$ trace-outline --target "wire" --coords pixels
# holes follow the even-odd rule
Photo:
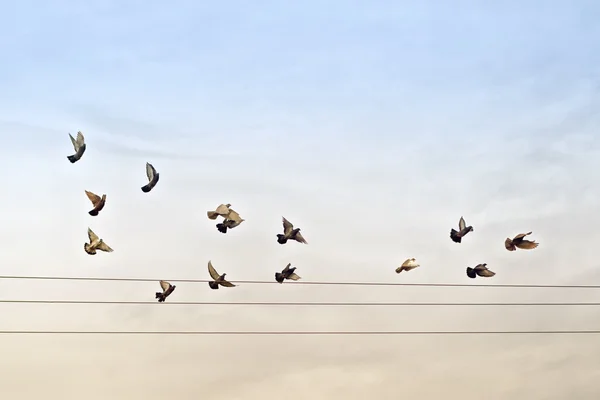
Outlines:
[[[177,305],[205,305],[216,306],[220,305],[245,306],[600,306],[600,302],[572,302],[568,303],[552,302],[530,303],[458,303],[424,302],[171,302],[167,301],[162,304]],[[124,301],[82,300],[0,300],[0,303],[41,304],[95,304],[128,305],[143,305],[158,304],[158,301]]]
[[[392,286],[435,287],[485,287],[508,288],[549,288],[572,289],[600,289],[600,285],[554,285],[532,284],[478,284],[434,283],[410,283],[388,282],[362,282],[308,281],[287,281],[285,285],[320,285],[343,286]],[[40,276],[0,276],[0,279],[33,280],[62,280],[85,281],[138,282],[157,282],[161,279],[139,278],[112,278],[90,277],[62,277]],[[162,279],[170,282],[195,283],[207,283],[212,280],[195,279]],[[231,282],[238,284],[280,284],[275,281],[241,280],[234,281]]]
[[[358,336],[369,335],[561,335],[600,334],[600,330],[584,330],[528,331],[54,331],[0,330],[0,334],[39,335],[243,335],[254,336],[259,335],[284,336],[293,336],[308,335],[312,336],[321,335],[329,335],[333,336],[350,335]]]

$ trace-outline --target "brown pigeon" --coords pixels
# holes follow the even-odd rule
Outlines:
[[[481,264],[478,264],[475,268],[467,267],[466,272],[467,276],[472,279],[476,278],[476,276],[485,277],[492,277],[496,274],[495,273],[491,271],[486,267],[488,265],[485,263]]]
[[[155,297],[158,301],[159,302],[164,302],[167,297],[174,291],[176,287],[175,285],[171,285],[169,282],[161,280],[159,283],[163,291],[161,292],[156,292]]]
[[[93,207],[93,209],[89,211],[89,215],[93,216],[97,216],[102,209],[104,208],[106,200],[106,194],[103,194],[102,197],[99,196],[89,191],[85,190],[85,192],[87,196],[92,203]]]
[[[285,217],[282,217],[284,231],[283,234],[277,234],[277,242],[281,244],[285,244],[289,240],[294,240],[300,243],[307,244],[307,241],[303,237],[300,232],[300,228],[294,228],[293,224],[288,221]]]
[[[461,215],[461,217],[459,221],[459,231],[454,230],[456,229],[451,229],[450,236],[452,240],[456,243],[461,243],[462,238],[468,233],[473,231],[473,227],[471,226],[466,226],[466,224],[464,219]]]
[[[90,255],[96,255],[96,250],[100,250],[106,252],[113,252],[113,249],[110,247],[101,239],[88,227],[88,235],[90,242],[89,244],[87,243],[84,244],[84,250]]]
[[[222,233],[226,233],[228,229],[232,229],[236,227],[245,221],[240,216],[237,212],[230,208],[228,213],[222,223],[216,224],[217,229]]]
[[[69,136],[72,142],[75,152],[75,154],[67,156],[68,160],[72,163],[74,163],[81,159],[86,149],[85,139],[81,131],[78,131],[76,140],[69,132]]]
[[[214,211],[207,211],[207,215],[209,219],[214,220],[219,216],[226,218],[226,217],[230,210],[231,204],[227,203],[229,204],[222,204],[217,207]]]
[[[421,265],[417,263],[415,258],[412,258],[405,260],[403,264],[395,270],[398,274],[402,272],[403,271],[409,271],[420,266]]]
[[[296,270],[296,267],[291,267],[291,263],[287,263],[289,264],[280,272],[276,272],[275,275],[275,280],[280,283],[283,283],[284,280],[289,279],[295,281],[297,281],[301,279],[294,271]]]
[[[534,241],[524,239],[525,236],[532,234],[532,231],[527,233],[523,233],[516,235],[513,239],[507,238],[505,241],[505,246],[508,251],[515,251],[517,248],[525,250],[528,250],[537,248],[539,244]]]
[[[237,286],[230,282],[225,279],[226,274],[219,275],[212,265],[211,261],[209,261],[208,264],[208,270],[211,277],[215,281],[208,282],[210,288],[213,289],[219,289],[219,285],[226,287],[233,287]]]
[[[150,163],[146,163],[146,170],[147,176],[149,183],[141,188],[141,189],[144,193],[148,193],[149,192],[154,188],[159,180],[159,174],[155,169]]]

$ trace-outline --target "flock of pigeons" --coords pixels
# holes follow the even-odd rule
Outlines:
[[[222,217],[222,222],[216,224],[217,230],[224,234],[229,230],[238,226],[245,221],[240,214],[231,208],[231,204],[221,204],[213,211],[207,211],[207,217],[212,220]],[[308,244],[300,232],[300,228],[294,228],[293,224],[282,216],[283,232],[276,235],[278,244],[286,244],[290,239],[299,243]],[[539,243],[524,238],[533,232],[517,234],[514,238],[505,240],[505,248],[509,251],[515,251],[517,248],[527,250],[538,248]],[[105,252],[113,252],[113,249],[109,246],[88,227],[89,243],[84,244],[84,251],[90,255],[95,255],[98,250]],[[226,273],[219,274],[209,260],[208,265],[208,271],[212,281],[208,282],[209,288],[217,290],[219,286],[228,287],[235,287],[236,285],[226,280]],[[75,139],[70,133],[69,135],[76,153],[67,157],[70,162],[74,163],[80,160],[85,152],[86,145],[83,133],[79,131]],[[96,217],[106,204],[106,194],[99,196],[89,191],[84,190],[93,207],[88,214]],[[469,232],[473,232],[473,226],[467,226],[463,217],[460,217],[458,231],[452,228],[450,232],[450,239],[456,243],[461,243],[463,239]],[[146,171],[148,183],[140,188],[144,193],[148,193],[155,187],[159,180],[159,174],[151,163],[146,163]],[[492,277],[496,274],[488,269],[487,264],[483,263],[473,267],[466,267],[466,275],[472,279],[478,277]],[[296,268],[289,264],[280,272],[275,272],[275,282],[283,283],[285,279],[296,281],[302,278],[295,273]],[[160,280],[161,292],[156,292],[155,297],[160,302],[164,302],[169,295],[175,290],[176,286],[166,281]],[[396,273],[412,270],[420,266],[414,258],[409,258],[399,267],[395,269]]]

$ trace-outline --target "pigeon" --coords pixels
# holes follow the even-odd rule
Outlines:
[[[398,274],[402,272],[403,271],[409,271],[420,266],[421,265],[416,262],[415,258],[412,258],[405,260],[402,265],[395,270]]]
[[[170,283],[166,281],[160,280],[160,285],[163,291],[161,292],[156,292],[155,297],[158,301],[159,302],[164,302],[167,297],[174,291],[176,287],[175,285],[171,285]]]
[[[210,288],[213,289],[219,289],[219,285],[226,287],[233,287],[237,286],[233,284],[225,279],[226,274],[219,275],[212,265],[211,261],[209,261],[208,264],[208,270],[211,277],[211,278],[215,280],[213,281],[208,282]]]
[[[303,237],[300,232],[300,228],[295,228],[294,230],[293,224],[288,221],[285,217],[282,217],[284,231],[283,234],[277,234],[277,242],[281,244],[285,244],[289,240],[294,240],[300,243],[307,244],[307,241]]]
[[[302,279],[295,273],[296,267],[291,267],[290,269],[291,263],[287,263],[289,264],[280,272],[276,272],[275,275],[275,280],[280,283],[283,283],[284,280],[289,279],[295,281]]]
[[[68,160],[72,163],[74,163],[81,159],[86,149],[85,139],[81,131],[78,131],[76,140],[69,132],[69,136],[72,142],[75,152],[73,155],[67,156]]]
[[[486,267],[488,265],[485,263],[481,264],[478,264],[475,268],[467,267],[466,272],[467,276],[472,279],[476,278],[476,276],[485,277],[492,277],[496,274],[495,273],[491,271]]]
[[[466,226],[466,224],[462,215],[459,221],[459,231],[454,230],[456,229],[451,229],[450,236],[450,237],[453,241],[457,243],[461,243],[462,237],[463,237],[468,233],[473,231],[473,227],[471,226]]]
[[[87,196],[92,203],[93,205],[93,209],[89,211],[89,215],[93,216],[97,216],[102,209],[104,208],[106,200],[106,194],[103,194],[102,197],[99,196],[89,191],[85,190],[85,192]]]
[[[96,250],[100,250],[106,252],[113,252],[113,249],[110,247],[101,239],[88,227],[88,235],[90,242],[89,244],[87,243],[84,244],[84,250],[90,255],[96,255]]]
[[[222,233],[226,233],[228,229],[231,229],[236,227],[244,221],[237,212],[230,208],[229,211],[222,223],[216,224],[217,229]]]
[[[155,186],[159,180],[159,174],[155,169],[150,163],[146,163],[146,169],[147,177],[149,181],[149,183],[141,188],[141,190],[145,193],[147,193],[151,191]]]
[[[527,233],[523,233],[516,235],[513,239],[507,238],[505,241],[505,246],[508,251],[515,251],[517,248],[525,250],[528,250],[537,248],[539,244],[534,241],[524,239],[525,236],[532,234],[532,231]]]
[[[214,211],[207,211],[207,215],[209,219],[214,220],[219,216],[226,218],[230,210],[231,204],[227,203],[229,204],[222,204],[217,207]]]

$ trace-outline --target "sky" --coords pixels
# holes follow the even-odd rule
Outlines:
[[[1,275],[123,277],[150,278],[158,282],[107,282],[0,280],[0,299],[154,301],[159,279],[208,279],[207,260],[232,280],[272,280],[274,272],[291,262],[304,281],[600,285],[600,267],[595,250],[599,241],[600,159],[599,3],[591,1],[452,1],[230,1],[225,4],[187,1],[25,1],[1,2],[0,25],[0,166],[4,172],[0,211]],[[542,335],[428,336],[74,336],[2,335],[0,373],[4,395],[11,399],[30,400],[60,392],[63,399],[141,400],[156,396],[190,399],[396,399],[527,400],[597,399],[600,394],[600,343],[597,336]],[[499,302],[597,302],[600,290],[549,289],[247,285],[213,291],[204,283],[181,283],[164,305],[0,304],[0,330],[344,331],[553,330],[600,329],[597,307],[287,307],[175,305],[176,301]],[[205,212],[227,202],[247,221],[225,235],[219,233]],[[309,245],[276,243],[283,215],[301,229]],[[504,239],[529,230],[541,246],[533,251],[506,252]],[[89,226],[115,250],[90,257],[82,250]],[[65,157],[74,153],[68,136],[82,130],[88,146],[82,160],[72,165]],[[448,234],[462,215],[474,229],[461,244],[452,243]],[[469,281],[464,269],[485,262],[497,275],[487,280]],[[95,218],[84,190],[108,195],[105,209]],[[161,173],[154,191],[144,194],[146,161]],[[397,276],[394,269],[411,256],[419,260],[420,268]]]

